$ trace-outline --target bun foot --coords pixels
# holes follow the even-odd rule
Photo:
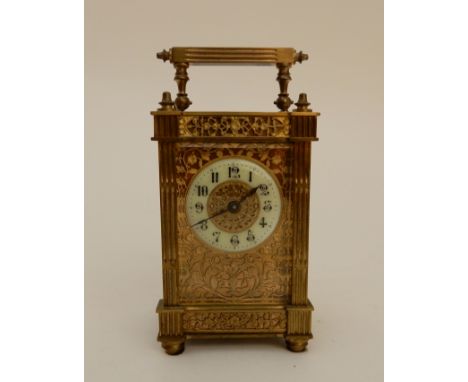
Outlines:
[[[286,343],[287,349],[293,352],[301,352],[305,351],[308,344],[309,337],[305,336],[290,336],[286,337]]]
[[[161,339],[161,345],[164,349],[167,354],[172,355],[176,355],[180,354],[184,351],[185,347],[185,339],[181,338],[176,338],[178,339]]]

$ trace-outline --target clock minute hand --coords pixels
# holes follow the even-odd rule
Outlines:
[[[215,214],[207,218],[201,220],[190,226],[193,227],[197,225],[207,221],[228,211],[228,209],[226,208],[222,210],[221,210]]]

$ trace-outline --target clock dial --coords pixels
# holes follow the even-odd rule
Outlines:
[[[274,231],[278,224],[281,214],[281,193],[274,176],[264,167],[253,160],[236,157],[225,159],[216,160],[204,166],[192,181],[188,190],[186,200],[186,211],[189,225],[203,242],[219,250],[231,252],[239,252],[251,249],[264,242]]]

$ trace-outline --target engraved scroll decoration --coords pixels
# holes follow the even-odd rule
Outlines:
[[[292,260],[291,250],[292,244],[292,232],[290,214],[290,205],[289,146],[278,144],[273,145],[231,144],[223,146],[213,144],[179,143],[176,149],[176,164],[178,195],[177,209],[179,240],[178,246],[179,262],[179,302],[184,303],[286,303],[290,295]],[[283,192],[283,217],[278,227],[265,244],[246,252],[236,253],[226,253],[218,251],[201,243],[187,223],[185,211],[185,196],[190,181],[202,166],[215,159],[227,156],[240,156],[249,157],[262,163],[270,169],[277,178]]]
[[[239,137],[259,136],[268,137],[288,137],[290,130],[289,118],[281,116],[224,116],[183,116],[179,118],[179,132],[180,136],[211,137],[217,136],[232,137],[232,136]]]
[[[227,311],[221,312],[217,311],[207,312],[190,311],[184,313],[183,320],[183,327],[186,332],[202,332],[206,331],[210,332],[217,331],[242,331],[255,330],[256,332],[264,330],[269,332],[273,331],[284,332],[286,329],[286,315],[285,311],[251,312],[231,312]]]

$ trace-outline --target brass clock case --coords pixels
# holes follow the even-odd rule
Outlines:
[[[318,140],[316,130],[318,113],[311,110],[305,94],[301,94],[294,111],[288,111],[291,101],[287,92],[287,85],[290,80],[289,68],[295,63],[307,59],[306,55],[291,48],[173,48],[157,56],[174,64],[178,89],[177,100],[173,103],[169,92],[164,92],[160,110],[151,113],[154,118],[154,141],[158,141],[161,218],[161,246],[163,277],[163,297],[158,304],[159,331],[158,338],[167,353],[173,355],[182,353],[187,339],[208,338],[245,338],[271,336],[283,337],[289,350],[296,352],[303,351],[312,335],[312,315],[313,307],[308,298],[308,248],[311,142]],[[280,192],[281,214],[275,229],[268,238],[257,246],[238,252],[221,251],[204,243],[190,226],[187,215],[187,193],[193,180],[208,164],[227,158],[243,158],[258,164],[268,172]],[[189,65],[210,64],[260,64],[277,66],[280,93],[275,103],[281,112],[191,112],[186,110],[191,103],[186,92]],[[227,232],[236,232],[248,229],[258,218],[259,202],[253,194],[246,214],[237,216],[236,207],[242,213],[242,205],[231,204],[230,215],[214,217],[213,224]],[[238,181],[219,183],[211,192],[207,208],[211,215],[226,203],[237,202],[251,189]]]

